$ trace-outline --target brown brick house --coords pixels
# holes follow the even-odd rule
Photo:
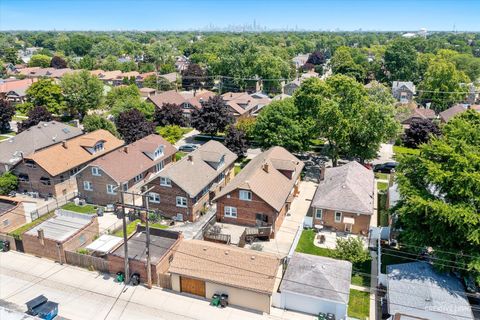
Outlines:
[[[149,197],[150,208],[159,210],[163,215],[180,220],[194,222],[207,207],[217,191],[224,187],[234,175],[234,162],[238,157],[218,141],[210,140],[199,148],[172,165],[156,174],[145,184],[147,188],[153,187],[154,189],[150,192]]]
[[[257,156],[247,164],[243,170],[213,199],[217,204],[217,221],[249,226],[271,226],[272,237],[279,228],[288,210],[293,197],[297,195],[301,172],[305,164],[282,147],[273,147]]]
[[[14,173],[21,178],[19,184],[18,190],[21,192],[37,192],[42,196],[59,196],[64,195],[78,190],[74,175],[91,161],[116,149],[123,145],[123,141],[115,137],[109,132],[105,130],[97,130],[65,141],[61,143],[48,147],[24,157],[24,160],[15,168]]]
[[[74,251],[91,243],[99,232],[97,217],[93,215],[82,214],[60,209],[56,211],[55,216],[45,221],[24,233],[22,236],[24,251],[30,254],[51,259],[63,263],[65,262],[65,250],[70,251]]]
[[[151,265],[152,283],[159,285],[165,285],[162,281],[161,276],[167,272],[173,259],[174,253],[183,237],[180,232],[150,228],[150,249]],[[129,269],[131,274],[138,273],[142,282],[147,282],[146,258],[145,245],[146,235],[145,228],[139,224],[135,233],[128,238]],[[113,250],[108,256],[109,269],[110,273],[124,272],[124,247],[123,243]]]
[[[151,134],[135,142],[111,152],[91,162],[76,174],[76,179],[79,195],[88,202],[100,205],[114,204],[118,199],[118,193],[115,187],[120,186],[125,191],[132,189],[141,184],[153,174],[158,173],[173,161],[177,149],[171,144],[160,136],[155,134]]]
[[[353,161],[343,166],[326,169],[316,191],[310,207],[308,215],[313,217],[313,225],[322,225],[339,231],[357,234],[366,234],[370,227],[370,221],[374,211],[375,196],[375,181],[373,171],[366,168],[357,162]]]

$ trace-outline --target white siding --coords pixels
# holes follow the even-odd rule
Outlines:
[[[341,303],[304,295],[284,291],[280,294],[282,294],[282,302],[281,307],[289,310],[298,311],[310,314],[318,315],[319,312],[327,313],[331,313],[335,314],[337,320],[346,319],[347,313],[347,305]]]

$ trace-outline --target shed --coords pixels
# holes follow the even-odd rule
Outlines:
[[[281,300],[279,307],[291,310],[318,315],[319,312],[335,314],[336,319],[346,319],[347,315],[352,268],[352,264],[347,261],[300,253],[294,253],[289,262],[280,286]]]

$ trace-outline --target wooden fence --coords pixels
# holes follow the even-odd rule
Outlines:
[[[65,256],[67,264],[73,265],[89,269],[91,269],[103,272],[109,272],[108,263],[106,259],[101,258],[69,251],[65,251]]]

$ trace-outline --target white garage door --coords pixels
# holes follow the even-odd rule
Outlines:
[[[336,315],[336,319],[343,319],[346,315],[345,305],[313,297],[306,296],[293,293],[286,292],[282,292],[284,304],[285,308],[287,309],[316,315],[320,312],[328,313],[332,313]]]

